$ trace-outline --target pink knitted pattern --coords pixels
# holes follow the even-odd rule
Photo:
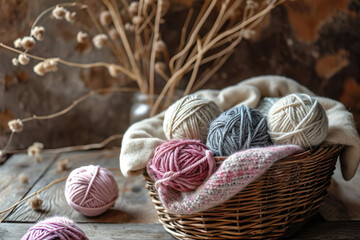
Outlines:
[[[204,144],[197,140],[188,140],[172,139],[165,142],[156,148],[153,158],[148,162],[148,170],[155,179],[156,180],[155,185],[157,189],[161,189],[164,193],[175,190],[182,192],[187,192],[195,190],[200,185],[204,182],[204,180],[211,176],[216,166],[215,161],[211,153]]]
[[[171,193],[162,191],[162,187],[158,189],[160,199],[168,212],[176,214],[192,214],[207,210],[224,202],[232,197],[264,173],[276,161],[290,155],[303,151],[303,149],[298,146],[292,145],[285,145],[283,146],[274,146],[262,148],[258,148],[250,149],[235,153],[227,158],[219,167],[212,176],[193,192],[181,193],[177,191],[172,191]]]

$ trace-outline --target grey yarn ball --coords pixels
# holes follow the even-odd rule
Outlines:
[[[217,156],[228,156],[238,151],[254,147],[263,147],[271,144],[270,138],[267,132],[267,124],[265,119],[259,110],[250,108],[245,105],[240,105],[242,106],[232,108],[223,113],[210,124],[207,140],[207,147]]]
[[[212,101],[195,95],[189,95],[182,98],[169,107],[165,114],[163,124],[163,129],[165,134],[168,139],[193,139],[200,140],[204,143],[206,142],[209,126],[211,121],[218,117],[223,111]]]

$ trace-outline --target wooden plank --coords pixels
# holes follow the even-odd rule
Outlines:
[[[42,177],[45,172],[49,167],[53,163],[56,156],[55,154],[43,154],[43,162],[37,163],[30,157],[25,154],[17,154],[9,158],[4,164],[0,166],[0,210],[4,210],[23,198],[32,188],[35,183]],[[22,183],[19,177],[22,175],[28,177],[28,183]],[[0,221],[6,218],[11,212],[10,211],[0,215]]]
[[[105,224],[93,223],[80,223],[79,226],[85,233],[89,239],[115,240],[122,239],[133,240],[150,239],[157,239],[170,240],[174,238],[163,229],[162,225],[158,224],[119,224],[109,223]],[[305,239],[310,240],[321,240],[325,239],[340,240],[355,240],[359,239],[360,229],[360,222],[322,222],[318,223],[315,223],[310,226],[307,226],[302,230],[286,240],[301,240]],[[0,238],[5,240],[20,239],[33,224],[27,223],[2,223],[0,226]]]
[[[103,240],[118,240],[122,239],[131,240],[147,240],[151,239],[162,240],[171,240],[175,239],[168,233],[164,229],[161,224],[111,224],[87,223],[85,224],[78,224],[80,228],[84,231],[86,235],[89,239],[94,240],[100,239]],[[9,240],[16,239],[20,239],[27,231],[33,224],[25,223],[4,223],[0,225],[0,239]]]
[[[126,178],[121,175],[119,168],[118,151],[108,150],[102,151],[88,152],[83,152],[64,154],[60,155],[57,160],[35,186],[30,193],[35,191],[45,186],[50,182],[54,180],[68,175],[72,169],[82,166],[92,164],[96,164],[108,168],[115,168],[114,173],[119,189],[119,197],[116,203],[115,207],[100,216],[91,218],[86,217],[69,207],[64,196],[64,190],[65,182],[60,183],[47,190],[39,195],[43,201],[43,208],[39,211],[35,211],[30,208],[28,204],[23,204],[16,209],[11,215],[7,217],[5,221],[14,222],[35,222],[47,216],[59,215],[66,216],[77,222],[119,223],[157,223],[158,221],[156,212],[144,186],[145,182],[141,176],[134,178]],[[57,167],[57,162],[61,161],[68,158],[70,170],[65,172],[58,172]]]

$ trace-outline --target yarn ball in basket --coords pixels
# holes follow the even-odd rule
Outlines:
[[[241,105],[230,109],[221,114],[218,118],[211,122],[207,139],[207,147],[217,156],[228,156],[238,151],[254,147],[260,147],[270,145],[271,143],[267,130],[266,120],[259,110],[251,108],[245,105]]]
[[[318,145],[323,142],[327,135],[328,129],[328,119],[324,109],[318,100],[306,94],[292,94],[282,98],[273,105],[269,111],[268,118],[268,132],[274,144],[293,144],[298,145],[304,148],[310,148]]]
[[[147,166],[147,170],[150,176],[152,176],[155,180],[155,186],[159,191],[159,188],[164,191],[175,190],[181,192],[187,192],[192,191],[202,184],[204,180],[211,176],[216,166],[215,160],[212,154],[203,143],[198,140],[173,139],[164,142],[156,148],[153,158],[149,162]]]
[[[168,139],[193,139],[200,140],[205,143],[207,136],[209,126],[210,122],[220,115],[222,111],[213,101],[206,99],[194,95],[190,95],[182,98],[176,102],[168,108],[165,114],[163,128],[165,134]]]
[[[114,205],[118,195],[118,189],[117,184],[111,172],[107,169],[99,166],[90,165],[88,166],[84,166],[73,170],[70,174],[66,181],[65,190],[65,196],[67,201],[70,206],[84,215],[89,216],[96,216],[103,213]]]
[[[88,240],[84,232],[71,220],[65,217],[56,216],[54,217],[48,218],[44,220],[37,223],[29,229],[27,233],[20,240],[55,240],[59,239],[68,240]]]

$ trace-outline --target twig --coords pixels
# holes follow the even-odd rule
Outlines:
[[[57,184],[66,180],[67,178],[68,177],[63,177],[59,179],[53,181],[43,188],[29,195],[16,203],[10,207],[4,210],[0,211],[0,214],[2,214],[6,212],[11,210],[23,202],[32,197],[39,194],[40,193],[49,188]],[[1,223],[2,221],[2,220],[0,221]]]
[[[185,91],[184,92],[184,96],[189,94],[194,83],[200,66],[202,57],[203,55],[201,48],[202,48],[200,39],[198,39],[197,42],[197,50],[198,54],[197,55],[197,59],[194,65],[193,71],[187,86]]]
[[[114,140],[121,139],[123,136],[123,134],[116,134],[107,138],[103,141],[99,143],[95,143],[84,145],[71,146],[62,148],[52,149],[46,149],[42,151],[45,153],[62,153],[76,151],[82,151],[94,149],[99,149],[104,147]]]
[[[116,29],[119,34],[130,62],[130,64],[134,71],[136,78],[135,78],[138,83],[140,90],[143,94],[147,92],[147,87],[142,80],[142,78],[138,67],[135,60],[134,55],[131,49],[129,42],[125,33],[123,24],[121,18],[120,13],[119,13],[117,8],[116,8],[111,4],[109,0],[103,0],[104,3],[109,10],[111,16]]]
[[[163,0],[158,0],[157,11],[155,19],[154,35],[152,45],[150,60],[150,74],[149,78],[150,92],[150,106],[151,108],[154,102],[153,95],[154,97],[154,88],[155,68],[155,54],[156,50],[155,46],[157,42],[159,39],[159,31],[161,15]]]
[[[41,151],[44,153],[53,153],[51,154],[58,153],[63,153],[68,152],[84,150],[83,151],[87,150],[98,149],[99,149],[104,147],[111,142],[115,140],[120,139],[123,137],[123,134],[116,134],[107,138],[101,142],[99,143],[95,143],[82,145],[63,147],[64,148],[50,149],[45,149]],[[26,150],[7,150],[3,152],[6,154],[11,154],[22,153],[26,152]]]
[[[56,59],[56,61],[63,64],[67,66],[82,68],[86,68],[103,67],[108,67],[113,64],[102,62],[88,63],[82,64],[84,63],[77,63],[71,62],[58,58],[46,58],[26,53],[27,56],[34,59],[41,61],[43,61],[49,59]],[[136,79],[135,75],[131,72],[126,69],[122,66],[120,65],[116,65],[119,69],[121,71],[125,74],[131,79]],[[0,47],[2,47],[14,52],[21,54],[24,53],[23,51],[13,48],[2,43],[0,43]]]

